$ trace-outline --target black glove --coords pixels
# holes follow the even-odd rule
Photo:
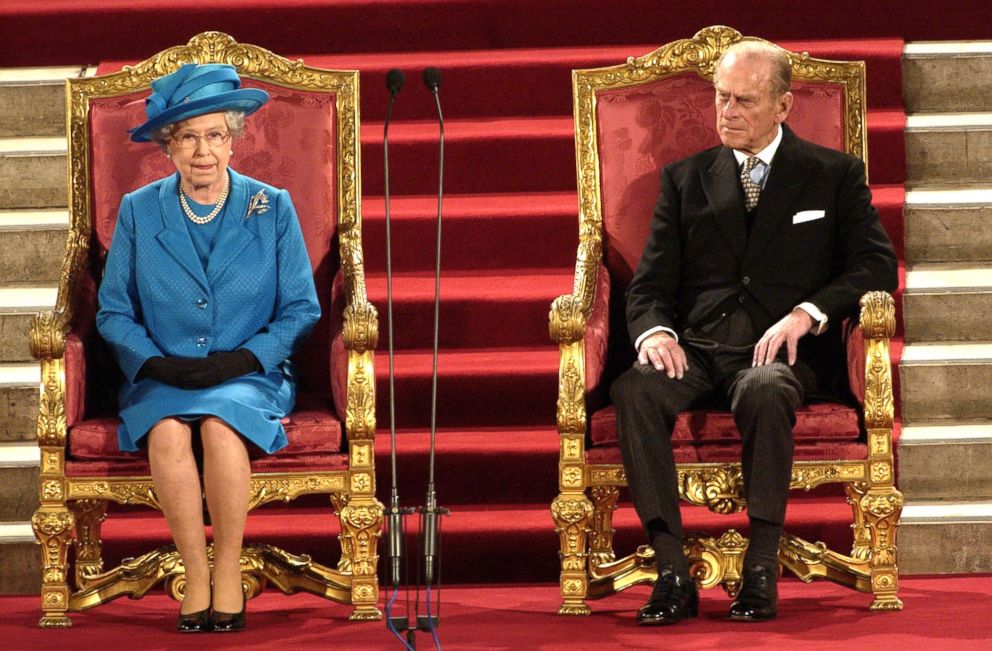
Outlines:
[[[206,388],[220,384],[227,380],[254,372],[261,371],[262,367],[252,352],[246,349],[239,349],[235,351],[214,353],[205,358],[193,360],[199,363],[181,378],[178,384],[181,388],[192,389]]]
[[[184,377],[198,368],[203,360],[195,358],[188,358],[155,356],[146,360],[138,374],[139,379],[144,377],[175,386],[182,386],[181,382]]]
[[[239,349],[235,351],[215,353],[205,358],[153,357],[146,360],[139,373],[139,377],[143,376],[185,389],[199,389],[217,385],[229,379],[262,370],[261,366],[254,354],[246,349]]]

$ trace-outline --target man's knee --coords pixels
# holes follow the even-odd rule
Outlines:
[[[757,410],[788,408],[794,409],[802,403],[802,387],[789,367],[782,363],[777,362],[769,365],[746,369],[738,379],[733,393],[732,409],[735,414]]]
[[[612,383],[609,393],[613,403],[618,407],[631,403],[636,403],[648,399],[649,389],[646,375],[635,366],[630,368]]]

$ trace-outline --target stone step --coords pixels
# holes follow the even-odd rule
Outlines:
[[[910,343],[903,348],[900,364],[902,418],[909,425],[924,421],[951,419],[956,420],[984,419],[988,417],[992,396],[992,343],[959,343],[933,344]]]
[[[980,41],[962,42],[949,41],[945,42],[914,42],[906,44],[902,61],[904,97],[907,112],[992,111],[992,101],[987,90],[992,86],[992,41]]]
[[[41,583],[40,552],[29,520],[19,522],[0,522],[0,595],[19,594],[39,594]]]
[[[31,441],[21,443],[0,443],[0,522],[29,520],[39,505],[38,476],[40,460],[39,448]]]
[[[36,425],[40,378],[40,365],[35,363],[0,364],[0,442],[31,441],[36,440]]]
[[[992,421],[979,421],[968,423],[938,423],[903,426],[899,440],[898,469],[899,486],[908,500],[920,500],[992,498]]]
[[[992,537],[992,501],[908,501],[904,507],[901,517],[897,541],[899,550],[898,565],[901,574],[984,573],[992,572],[992,547],[987,543]]]
[[[905,338],[907,342],[973,341],[992,341],[992,265],[979,267],[967,265],[941,263],[935,264],[914,265],[906,274],[906,289],[903,295]]]
[[[51,309],[55,303],[57,287],[53,285],[0,285],[0,362],[29,362],[33,360],[29,348],[28,329],[32,318],[37,312]]]
[[[95,73],[95,67],[86,68],[82,66],[67,66],[63,67],[17,68],[0,69],[0,137],[25,136],[62,136],[65,132],[65,80]]]
[[[33,209],[29,210],[0,210],[0,256],[0,284],[19,282],[45,282],[54,283],[58,281],[64,255],[68,226],[68,212],[64,209]]]
[[[916,263],[929,262],[967,262],[992,261],[992,186],[986,185],[966,187],[936,187],[913,189],[906,192],[904,215],[906,258]]]
[[[0,139],[0,209],[63,207],[67,205],[67,193],[66,182],[67,168],[66,159],[67,145],[64,137],[9,137]]]
[[[906,149],[907,181],[909,185],[936,183],[985,183],[992,175],[992,112],[976,113],[950,113],[916,114],[908,116],[905,134]]]

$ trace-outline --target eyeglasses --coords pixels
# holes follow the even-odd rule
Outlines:
[[[190,131],[185,131],[172,136],[172,140],[182,149],[193,149],[198,147],[201,140],[205,140],[209,147],[219,147],[223,145],[230,139],[231,135],[229,131],[213,130],[201,135],[201,134]]]

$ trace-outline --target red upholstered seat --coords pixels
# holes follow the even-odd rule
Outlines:
[[[337,418],[343,418],[345,400],[341,369],[347,370],[347,356],[342,346],[332,361],[332,337],[341,330],[340,281],[335,282],[337,263],[335,219],[337,195],[329,181],[336,174],[336,111],[332,93],[306,93],[246,78],[243,86],[264,88],[272,99],[246,121],[244,134],[234,142],[230,165],[240,172],[289,191],[297,211],[311,261],[322,316],[302,349],[294,358],[298,366],[301,392],[331,394],[330,386],[338,392],[333,395]],[[88,270],[86,300],[76,308],[80,318],[72,331],[84,342],[93,337],[92,318],[96,308],[95,294],[113,232],[122,195],[151,181],[176,172],[172,165],[155,144],[133,143],[127,137],[127,129],[143,121],[145,90],[134,94],[92,100],[90,109],[92,173],[92,210],[95,264]],[[90,367],[101,373],[88,373],[86,385],[115,375],[106,372],[105,363]],[[78,367],[67,365],[67,383],[71,386],[80,382]],[[81,389],[91,394],[103,386]],[[337,370],[338,376],[333,383],[330,376]]]
[[[253,468],[292,467],[294,457],[342,455],[342,417],[346,390],[347,354],[343,344],[331,346],[335,334],[340,341],[342,280],[340,272],[332,274],[327,271],[337,267],[335,247],[335,221],[328,218],[337,202],[328,179],[335,175],[335,106],[333,94],[319,93],[308,94],[249,79],[243,86],[264,88],[272,99],[246,121],[245,133],[235,141],[231,166],[248,175],[289,190],[297,210],[312,265],[322,316],[302,350],[294,358],[300,370],[300,392],[308,392],[284,422],[289,445],[272,460],[264,460],[264,453],[249,445]],[[70,336],[66,358],[68,435],[67,473],[114,472],[114,460],[127,460],[129,472],[148,467],[134,462],[147,459],[145,453],[124,453],[118,449],[112,396],[116,389],[113,364],[102,347],[82,343],[98,337],[92,323],[97,307],[95,302],[98,280],[112,238],[121,196],[150,181],[176,172],[172,165],[154,144],[130,142],[126,129],[143,121],[145,92],[117,97],[95,99],[91,102],[92,210],[96,258],[87,275],[88,290],[77,308],[78,318]],[[87,395],[99,395],[102,399],[79,414]],[[336,456],[334,469],[344,467]]]
[[[306,402],[318,402],[301,400],[294,412],[282,420],[289,442],[288,446],[273,455],[288,462],[290,458],[311,455],[325,455],[338,453],[341,448],[342,431],[341,422],[329,408],[320,409],[316,404],[306,406]],[[68,457],[74,461],[126,460],[147,459],[146,452],[121,452],[117,442],[117,429],[119,422],[115,417],[89,419],[76,424],[69,432]],[[255,461],[264,459],[267,455],[255,446],[249,446],[249,457]]]
[[[659,169],[666,164],[720,143],[714,128],[715,114],[712,83],[693,72],[683,72],[637,86],[608,89],[598,92],[596,108],[604,240],[603,273],[598,274],[597,298],[585,332],[586,384],[592,406],[605,403],[601,379],[607,371],[607,352],[610,348],[611,327],[618,329],[623,340],[625,316],[621,290],[628,285],[642,253],[659,187]],[[837,149],[845,149],[843,86],[799,81],[794,82],[795,107],[787,123],[803,138]],[[796,441],[856,441],[861,435],[858,415],[853,408],[839,404],[817,404],[804,407],[797,415]],[[715,411],[693,411],[679,416],[672,440],[701,446],[718,443],[728,447],[720,459],[733,460],[734,445],[739,439],[730,413]],[[617,437],[612,405],[590,414],[590,440],[593,446],[615,444]],[[860,336],[850,337],[853,388],[856,396],[863,395],[863,344]],[[611,346],[630,346],[617,340]],[[707,453],[692,453],[696,460]]]
[[[857,415],[853,408],[837,403],[814,403],[800,408],[797,412],[797,422],[792,434],[797,442],[818,442],[857,441],[861,434]],[[710,410],[695,410],[680,414],[674,427],[672,439],[675,446],[688,445],[731,444],[740,441],[737,429],[730,411]],[[595,412],[590,420],[590,437],[594,446],[615,444],[617,440],[615,408],[611,405]]]

